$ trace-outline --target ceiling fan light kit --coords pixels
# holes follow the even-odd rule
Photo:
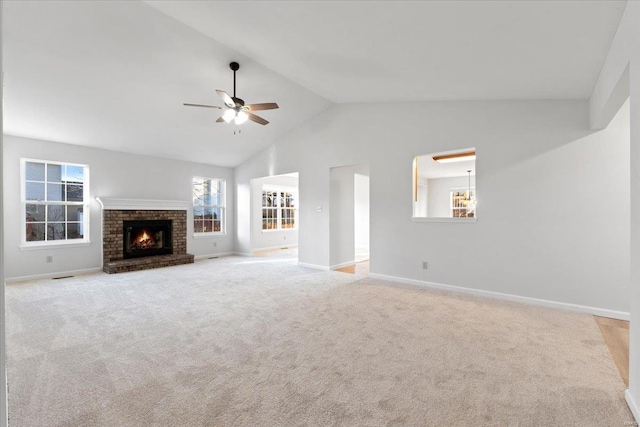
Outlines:
[[[238,71],[240,66],[237,62],[231,62],[229,65],[234,74],[233,97],[229,96],[225,91],[217,90],[216,91],[226,106],[226,109],[218,106],[200,104],[184,103],[185,106],[208,108],[221,109],[225,110],[222,116],[215,121],[229,123],[233,121],[236,125],[240,125],[249,120],[262,125],[270,123],[263,118],[252,113],[252,111],[268,110],[280,108],[276,103],[265,103],[245,105],[244,101],[236,96],[236,71]]]

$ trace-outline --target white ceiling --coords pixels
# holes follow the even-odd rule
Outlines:
[[[219,2],[149,1],[153,6],[248,56],[269,68],[336,103],[480,99],[587,99],[590,95],[625,6],[625,1],[493,1],[315,1],[249,1]]]
[[[435,153],[428,155],[418,157],[418,173],[420,177],[427,179],[452,178],[453,177],[467,176],[470,169],[471,171],[471,177],[476,175],[476,160],[468,160],[456,162],[444,163],[440,163],[433,160],[433,155],[452,154],[448,152],[446,153]],[[461,151],[472,151],[473,148]]]
[[[4,129],[7,134],[225,166],[235,166],[327,107],[330,103],[304,88],[144,3],[135,1],[106,2],[4,1]],[[218,110],[184,107],[183,102],[222,105],[214,89],[233,92],[233,73],[228,66],[233,59],[242,65],[237,74],[237,95],[248,103],[277,102],[281,109],[258,113],[272,123],[263,126],[250,122],[240,126],[215,123],[220,114]],[[241,135],[233,135],[236,129],[242,129]]]
[[[296,2],[84,1],[3,1],[3,23],[5,132],[14,135],[234,167],[335,102],[375,102],[475,99],[589,98],[626,2],[612,1],[513,1],[363,2]],[[233,136],[237,126],[215,123],[218,111],[183,107],[182,102],[220,104],[214,89],[232,91],[232,74],[227,64],[234,60],[242,64],[238,74],[238,95],[248,103],[277,102],[281,109],[260,114],[272,123],[263,127],[251,122],[241,126],[242,134]]]

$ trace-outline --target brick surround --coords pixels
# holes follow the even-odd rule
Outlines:
[[[186,232],[187,210],[126,210],[104,209],[103,214],[103,270],[108,273],[114,273],[126,271],[131,271],[168,266],[195,262],[193,255],[187,254]],[[138,221],[143,220],[172,220],[173,255],[154,256],[135,259],[123,259],[123,223],[126,220]]]

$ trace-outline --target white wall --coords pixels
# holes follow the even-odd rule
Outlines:
[[[469,178],[466,176],[462,177],[428,179],[428,204],[427,217],[451,217],[451,211],[450,207],[451,203],[450,198],[450,193],[452,188],[467,188],[469,184]],[[475,188],[475,176],[471,176],[471,186]]]
[[[330,265],[334,268],[338,268],[348,263],[353,263],[355,259],[354,203],[354,170],[352,166],[331,168],[330,175]]]
[[[606,127],[629,96],[630,92],[630,61],[633,55],[637,56],[640,42],[640,2],[633,0],[627,2],[624,11],[613,39],[605,61],[599,75],[590,98],[590,123],[592,129],[601,129]]]
[[[370,221],[369,217],[370,213],[369,182],[369,176],[355,172],[354,177],[354,225],[355,255],[356,261],[364,260],[369,258],[369,247]]]
[[[192,177],[197,176],[227,179],[227,236],[193,238],[193,211],[188,210],[187,233],[187,251],[197,256],[229,252],[233,251],[234,213],[233,202],[235,188],[232,169],[228,168],[116,152],[4,135],[4,176],[3,199],[6,206],[4,221],[5,237],[4,241],[6,278],[27,277],[102,268],[102,249],[101,208],[95,197],[114,198],[192,201]],[[20,250],[21,236],[20,157],[45,160],[87,164],[90,171],[90,235],[91,243],[89,247],[49,248],[32,250]],[[53,256],[53,263],[46,263],[46,256]]]
[[[640,422],[640,24],[640,2],[628,1],[625,10],[594,88],[590,101],[590,118],[592,128],[599,129],[607,125],[619,107],[630,94],[630,202],[630,291],[622,295],[630,298],[631,312],[629,349],[629,389],[626,394],[627,401],[637,421]]]
[[[631,171],[631,206],[630,210],[631,218],[630,232],[631,238],[631,274],[630,287],[631,313],[629,351],[629,389],[626,397],[633,411],[636,421],[640,422],[640,36],[636,40],[636,49],[631,60],[630,86],[631,90],[631,117],[630,121],[631,141],[631,153],[630,157]],[[635,10],[635,24],[640,21],[640,5]]]
[[[7,415],[7,400],[5,350],[5,277],[4,244],[3,246],[4,237],[3,216],[4,204],[0,196],[0,427],[6,427],[8,420]],[[0,43],[0,185],[4,189],[3,168],[2,162],[3,154],[3,96],[4,78],[2,62],[2,43]],[[3,17],[2,12],[2,4],[0,4],[0,40],[2,40]]]
[[[331,168],[330,174],[330,267],[336,268],[355,262],[356,246],[356,238],[355,223],[356,213],[355,174],[368,175],[368,165],[350,165],[341,167]],[[358,197],[363,199],[363,194]]]
[[[583,101],[481,101],[416,103],[395,121],[388,122],[385,110],[370,104],[337,105],[308,122],[271,147],[235,169],[236,182],[241,185],[258,176],[298,171],[301,197],[299,244],[299,258],[302,263],[330,267],[330,227],[327,207],[330,197],[329,170],[334,167],[367,162],[370,166],[371,204],[371,271],[378,274],[439,283],[624,312],[629,312],[628,284],[629,278],[629,133],[627,120],[618,117],[605,132],[590,131],[588,102]],[[478,223],[436,223],[412,222],[412,163],[414,156],[427,152],[442,152],[469,145],[471,140],[477,151],[476,176],[480,199]],[[238,223],[238,236],[250,225]],[[429,261],[429,270],[422,270],[422,261]],[[513,200],[519,200],[520,209],[513,209]],[[468,260],[460,266],[459,259]]]
[[[428,180],[424,177],[418,177],[417,201],[414,204],[413,217],[427,217],[428,207],[428,197],[429,193],[428,184]]]
[[[294,246],[298,244],[298,229],[274,230],[262,230],[262,189],[264,185],[290,188],[298,192],[298,178],[295,176],[280,176],[258,178],[251,181],[252,194],[251,199],[252,224],[251,245],[252,251],[269,248],[273,248],[289,246]]]

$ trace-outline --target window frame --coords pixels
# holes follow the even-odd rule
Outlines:
[[[55,247],[85,246],[90,244],[90,165],[67,162],[27,158],[20,158],[20,182],[21,238],[20,249],[43,249]],[[81,223],[83,228],[83,238],[79,239],[50,240],[34,241],[27,241],[26,237],[27,219],[27,204],[45,206],[54,205],[73,206],[82,206],[83,210],[83,218],[82,222],[76,221],[70,221],[73,223]],[[46,190],[48,182],[47,177],[47,165],[54,165],[80,167],[83,169],[83,178],[82,182],[83,192],[83,198],[82,202],[55,201],[46,201]],[[45,200],[41,201],[26,200],[26,163],[39,163],[45,165],[45,175],[43,183],[45,184]],[[70,222],[65,218],[65,226]],[[46,213],[44,223],[47,226]],[[46,228],[45,229],[45,240],[46,238]],[[41,182],[39,181],[29,181],[32,182]]]
[[[226,235],[226,220],[227,214],[226,210],[227,202],[227,190],[226,179],[205,177],[201,176],[194,176],[191,181],[192,207],[192,215],[193,237],[196,238],[210,236],[217,236]],[[194,196],[195,186],[195,179],[210,181],[216,181],[221,183],[221,192],[220,190],[222,204],[214,205],[196,205]],[[209,209],[220,209],[220,231],[196,231],[195,224],[196,219],[195,210],[196,208]]]
[[[294,187],[280,186],[267,184],[263,184],[261,191],[261,230],[263,233],[288,231],[298,231],[298,214],[299,206],[290,207],[282,206],[282,198],[281,193],[288,193],[292,195],[295,202],[298,203],[298,190]],[[277,226],[276,228],[264,228],[264,218],[263,211],[270,209],[275,209],[277,214],[275,218]],[[294,227],[288,228],[282,228],[283,214],[283,210],[293,211],[293,216],[289,216],[286,218],[292,218],[293,220]],[[277,193],[277,199],[274,206],[264,206],[264,192],[273,192]]]

